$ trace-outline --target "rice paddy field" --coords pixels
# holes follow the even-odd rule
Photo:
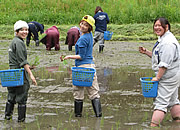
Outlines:
[[[33,21],[37,21],[44,24],[46,29],[54,25],[57,26],[60,32],[60,51],[47,51],[42,43],[38,48],[33,41],[27,49],[28,55],[28,60],[31,65],[35,64],[37,66],[32,71],[37,80],[38,86],[31,85],[28,98],[26,119],[24,123],[17,123],[17,104],[15,107],[12,120],[8,121],[4,119],[5,105],[7,98],[7,88],[0,85],[0,129],[5,130],[94,130],[149,130],[153,129],[168,130],[180,130],[180,124],[173,121],[168,111],[164,120],[159,128],[151,128],[150,123],[153,110],[153,98],[147,98],[143,96],[140,79],[142,77],[153,77],[154,73],[151,69],[151,59],[139,53],[138,47],[143,46],[151,50],[157,38],[153,33],[152,27],[153,21],[156,17],[163,16],[169,20],[172,26],[172,32],[180,42],[180,0],[0,0],[0,70],[4,70],[9,68],[8,59],[8,47],[14,35],[13,26],[16,21],[21,19],[27,22]],[[79,118],[74,117],[74,102],[72,86],[72,74],[71,69],[74,65],[74,60],[68,60],[66,65],[60,61],[60,56],[73,54],[75,53],[74,46],[72,51],[68,51],[68,46],[64,44],[67,30],[74,25],[78,26],[79,22],[84,15],[88,14],[93,16],[96,6],[101,6],[104,12],[107,12],[110,19],[110,24],[108,24],[108,30],[113,32],[113,38],[109,41],[105,41],[105,46],[103,54],[98,52],[98,43],[93,47],[93,55],[97,73],[98,81],[100,88],[101,101],[103,114],[101,118],[96,118],[92,106],[91,102],[88,98],[86,91],[83,107],[83,116]]]
[[[86,90],[85,93],[85,97],[83,107],[83,115],[80,119],[74,116],[74,101],[72,91],[72,86],[71,69],[74,65],[74,61],[69,59],[65,65],[60,60],[60,56],[65,55],[74,54],[74,46],[72,52],[68,52],[68,46],[61,42],[61,51],[46,51],[44,45],[42,44],[38,47],[32,42],[28,48],[28,60],[32,66],[32,64],[36,64],[36,68],[32,71],[36,78],[38,84],[37,86],[31,85],[28,98],[26,119],[24,123],[17,123],[17,104],[14,110],[13,119],[9,121],[5,120],[4,119],[5,104],[7,99],[7,88],[0,86],[0,129],[25,130],[80,130],[126,130],[133,129],[137,130],[144,129],[148,130],[151,129],[150,124],[153,108],[153,98],[145,98],[142,93],[140,78],[143,77],[152,77],[154,74],[151,69],[151,59],[141,54],[139,54],[138,49],[139,46],[146,46],[149,50],[153,46],[153,42],[128,42],[106,41],[104,51],[103,53],[99,54],[98,49],[98,45],[94,46],[93,54],[99,83],[103,116],[100,118],[96,118],[92,106],[91,102],[88,98]],[[7,48],[11,41],[0,41],[0,70],[8,69],[8,56]],[[176,130],[180,129],[180,124],[173,121],[169,113],[167,113],[159,129],[166,130]]]

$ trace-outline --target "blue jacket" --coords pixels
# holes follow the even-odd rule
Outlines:
[[[109,22],[109,18],[107,14],[108,13],[103,12],[99,12],[94,15],[95,23],[96,28],[95,31],[103,32],[107,30],[107,25]]]
[[[81,59],[82,60],[76,59],[75,62],[75,66],[79,66],[83,64],[94,64],[93,59],[92,52],[93,54],[93,38],[92,33],[87,33],[85,34],[80,37],[75,45],[75,47],[76,55],[80,55]]]

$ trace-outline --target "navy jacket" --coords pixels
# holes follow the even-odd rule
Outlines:
[[[107,14],[108,13],[103,12],[99,12],[94,15],[95,23],[96,28],[95,31],[103,32],[107,30],[107,25],[109,22],[109,18]]]
[[[37,40],[39,40],[38,32],[42,33],[40,34],[44,33],[44,26],[41,24],[35,21],[30,22],[28,24],[29,28],[29,32],[27,38],[27,40],[30,40],[33,33],[34,38],[35,42]]]

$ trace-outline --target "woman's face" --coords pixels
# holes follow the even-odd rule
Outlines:
[[[28,33],[28,28],[24,27],[20,29],[19,32],[16,32],[16,36],[21,37],[19,38],[25,39],[27,37]]]
[[[80,31],[83,33],[88,33],[89,24],[85,21],[82,21],[80,24]]]
[[[166,29],[163,28],[159,20],[157,20],[154,25],[154,33],[159,36],[162,36],[167,30],[167,26]]]

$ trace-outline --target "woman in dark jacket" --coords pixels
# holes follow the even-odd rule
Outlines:
[[[28,91],[30,87],[29,77],[29,75],[32,81],[33,81],[34,85],[38,85],[37,84],[36,80],[31,71],[30,68],[29,64],[27,60],[27,52],[26,47],[24,43],[24,40],[28,34],[28,24],[24,21],[19,20],[19,21],[16,22],[14,26],[15,36],[11,44],[10,44],[8,52],[9,52],[9,65],[10,69],[15,69],[24,68],[24,84],[23,86],[13,87],[8,87],[8,93],[6,106],[5,113],[5,119],[10,120],[12,117],[14,106],[14,104],[18,103],[18,122],[22,122],[25,120],[26,114],[26,104],[28,96]]]
[[[107,25],[109,22],[109,18],[107,13],[103,12],[102,8],[99,6],[97,6],[95,10],[95,14],[94,16],[96,29],[95,30],[94,37],[94,41],[93,45],[95,45],[98,41],[99,43],[99,53],[103,52],[104,44],[104,31],[108,30],[107,29]]]

